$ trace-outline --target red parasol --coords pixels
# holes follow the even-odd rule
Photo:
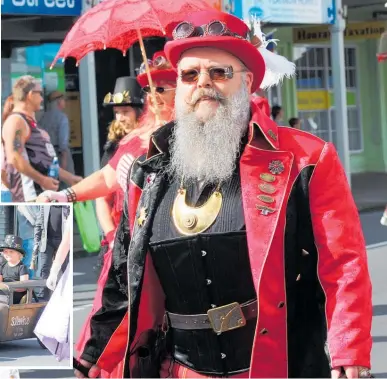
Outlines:
[[[166,36],[168,25],[175,24],[183,20],[188,13],[211,8],[207,0],[104,0],[81,16],[74,25],[67,35],[52,65],[60,58],[74,57],[79,62],[87,53],[108,48],[120,49],[124,54],[129,47],[139,40],[141,45],[141,37],[160,36]]]
[[[211,8],[207,0],[104,0],[83,14],[77,21],[67,35],[51,66],[60,58],[74,57],[78,61],[90,52],[108,48],[120,49],[125,55],[126,50],[137,41],[139,41],[142,54],[145,65],[152,96],[156,104],[156,94],[151,77],[142,37],[163,36],[186,17],[189,13]],[[159,109],[156,107],[156,118],[159,119]]]

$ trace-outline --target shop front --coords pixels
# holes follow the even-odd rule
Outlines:
[[[65,93],[67,101],[66,111],[69,117],[71,130],[71,137],[70,144],[76,165],[78,174],[82,174],[83,168],[81,125],[81,111],[78,80],[78,70],[75,66],[75,62],[71,59],[65,62],[59,62],[50,70],[50,66],[67,32],[81,12],[81,1],[75,0],[2,0],[2,43],[1,72],[2,82],[1,101],[2,109],[5,100],[12,91],[13,84],[21,75],[30,75],[36,78],[41,84],[45,95],[53,91],[58,90]],[[47,105],[44,100],[40,112],[36,114],[38,121]]]
[[[349,23],[345,32],[345,70],[348,128],[348,136],[350,155],[351,173],[376,172],[387,172],[387,161],[385,155],[387,148],[387,136],[383,127],[386,123],[385,101],[387,90],[387,82],[382,79],[386,77],[386,65],[378,64],[376,56],[380,36],[386,29],[386,23],[379,21]],[[335,102],[333,90],[333,85],[331,48],[329,43],[330,35],[328,27],[293,28],[293,38],[292,43],[293,59],[297,66],[296,77],[294,81],[294,93],[296,101],[284,103],[288,115],[298,116],[302,121],[302,128],[330,142],[337,143],[337,132],[340,127],[335,126]]]

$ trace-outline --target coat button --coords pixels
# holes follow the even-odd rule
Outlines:
[[[222,353],[221,354],[221,359],[225,359],[226,358],[226,354]]]
[[[285,304],[286,303],[282,301],[278,304],[278,308],[283,308]]]
[[[268,333],[268,330],[265,328],[263,328],[260,332],[260,334],[264,335]]]
[[[202,249],[201,253],[203,257],[207,255],[207,252],[203,250]]]
[[[214,308],[218,307],[214,304],[211,304],[212,309],[213,308]]]
[[[210,279],[206,279],[206,283],[207,285],[211,285],[212,281]]]

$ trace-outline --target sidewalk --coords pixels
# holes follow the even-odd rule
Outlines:
[[[351,182],[352,192],[359,211],[360,212],[375,210],[383,210],[387,204],[387,173],[374,173],[371,172],[365,173],[351,175]]]
[[[387,265],[387,243],[386,245],[375,248],[368,249],[368,260],[372,283],[373,291],[372,297],[373,303],[373,311],[372,334],[373,339],[372,358],[372,372],[376,378],[387,378],[387,365],[386,361],[387,353],[387,283],[386,279]]]

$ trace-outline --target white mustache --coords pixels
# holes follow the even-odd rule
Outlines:
[[[191,101],[187,102],[188,105],[192,106],[192,107],[196,105],[198,101],[205,97],[212,99],[213,99],[222,103],[224,102],[225,98],[223,95],[219,94],[216,90],[212,89],[197,89],[192,96]]]

